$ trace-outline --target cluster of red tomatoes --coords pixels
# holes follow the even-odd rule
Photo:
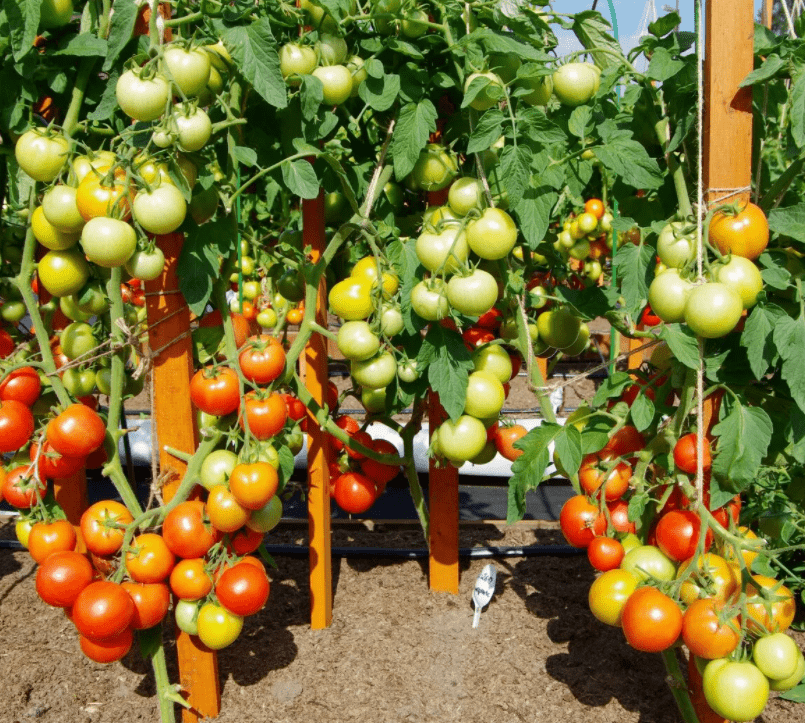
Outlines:
[[[603,450],[585,456],[580,467],[579,482],[584,493],[573,497],[564,506],[559,517],[562,531],[571,545],[586,548],[591,565],[601,572],[590,588],[588,605],[598,620],[623,629],[627,642],[638,651],[662,652],[681,640],[690,651],[694,701],[699,713],[735,721],[752,721],[764,708],[770,690],[787,690],[798,684],[805,672],[805,660],[793,640],[784,633],[793,621],[796,603],[790,590],[771,577],[749,573],[757,553],[741,545],[755,537],[747,528],[737,527],[741,503],[739,495],[704,519],[699,509],[676,484],[658,484],[651,495],[657,510],[643,543],[629,514],[630,478],[645,441],[634,426],[619,427]],[[698,467],[698,441],[695,432],[680,436],[671,453],[676,473],[694,478]],[[704,440],[702,465],[705,473],[705,489],[709,489],[711,458],[709,443]],[[714,536],[709,523],[711,519],[733,536]],[[705,490],[703,507],[710,509],[709,493]]]
[[[658,270],[648,292],[648,303],[654,315],[666,323],[685,322],[697,335],[707,338],[722,337],[735,329],[748,310],[754,306],[763,287],[761,272],[754,262],[766,248],[769,240],[769,228],[765,213],[757,206],[748,202],[742,209],[726,209],[717,211],[710,222],[708,244],[712,252],[704,251],[705,282],[697,285],[697,250],[696,227],[683,222],[671,222],[663,228],[657,239]],[[718,257],[711,263],[710,255]]]

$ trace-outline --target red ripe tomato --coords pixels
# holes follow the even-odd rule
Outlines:
[[[514,447],[515,442],[523,438],[527,433],[526,428],[520,424],[514,424],[507,427],[499,427],[494,439],[495,446],[499,454],[510,461],[514,461],[524,453],[523,451]]]
[[[339,476],[335,481],[333,495],[337,504],[346,512],[353,514],[361,514],[371,508],[377,497],[377,491],[374,483],[367,477],[358,473],[348,472]]]
[[[334,419],[336,425],[347,433],[350,437],[360,430],[360,424],[352,417],[348,415],[341,415]],[[332,449],[338,452],[344,451],[344,442],[332,436],[330,440]]]
[[[753,260],[759,257],[769,243],[769,228],[767,219],[763,211],[753,203],[748,203],[744,209],[736,215],[728,215],[724,213],[718,212],[713,216],[709,229],[709,236],[710,242],[717,247],[722,254],[731,254]]]
[[[626,456],[632,453],[642,450],[645,446],[645,440],[642,434],[633,426],[626,425],[613,434],[605,448],[612,451],[616,456]]]
[[[586,201],[584,205],[585,212],[593,215],[596,219],[600,220],[603,216],[605,212],[605,207],[602,201],[596,198],[591,198]]]
[[[196,372],[190,381],[190,394],[191,400],[196,407],[202,411],[215,416],[224,416],[237,410],[240,403],[239,379],[236,371],[228,367],[218,367],[213,369],[203,369]]]
[[[275,380],[284,370],[286,356],[281,344],[276,338],[269,335],[262,335],[248,339],[245,349],[239,354],[239,362],[241,370],[247,380],[260,384],[267,384]]]
[[[0,328],[0,358],[5,358],[9,356],[15,347],[14,341],[8,332],[4,329]]]
[[[646,652],[660,652],[667,649],[676,642],[682,630],[682,611],[674,600],[653,587],[648,586],[637,589],[628,599],[624,607],[621,622],[627,641],[633,648]]]
[[[230,533],[229,532],[227,548],[237,555],[247,555],[257,550],[264,538],[265,533],[251,528],[247,526],[244,526]]]
[[[679,562],[686,560],[696,553],[701,527],[701,521],[696,513],[688,510],[672,510],[661,517],[656,527],[656,533],[657,545],[665,555]],[[704,550],[708,550],[712,542],[712,532],[708,529],[706,533]]]
[[[663,321],[660,317],[654,314],[650,306],[646,306],[641,315],[640,320],[640,324],[644,326],[655,326],[659,325]]]
[[[495,331],[501,324],[503,317],[502,312],[498,309],[493,307],[493,308],[479,317],[476,323],[476,326],[491,331]]]
[[[73,526],[66,520],[56,520],[51,523],[39,522],[34,524],[30,531],[28,542],[28,549],[32,557],[38,564],[42,564],[52,553],[75,550],[77,542],[77,537]]]
[[[686,610],[683,617],[682,634],[685,643],[692,654],[703,658],[710,659],[722,658],[727,656],[736,649],[740,641],[740,624],[737,613],[729,620],[722,623],[719,619],[720,612],[724,607],[724,603],[707,598],[694,601]]]
[[[22,509],[30,508],[36,503],[37,499],[43,497],[47,488],[46,480],[36,480],[31,466],[19,466],[9,471],[3,480],[1,497],[13,506]]]
[[[160,583],[168,577],[175,564],[174,556],[161,535],[154,533],[144,533],[134,538],[132,545],[126,554],[126,568],[129,575],[134,581],[144,583]]]
[[[19,401],[12,399],[8,400],[0,400],[0,454],[8,452],[15,452],[26,444],[34,432],[34,419],[29,407]]]
[[[33,367],[23,367],[9,373],[0,383],[0,401],[16,400],[29,407],[38,399],[41,389],[41,382],[38,374]]]
[[[467,329],[462,335],[462,339],[469,350],[472,351],[477,347],[495,340],[495,336],[493,332],[483,327],[474,326]]]
[[[400,470],[400,465],[386,464],[378,462],[370,458],[367,458],[361,461],[361,469],[364,475],[374,482],[378,491],[378,495],[383,492],[387,484],[399,474]],[[381,439],[372,439],[370,446],[377,454],[392,455],[398,455],[396,447],[392,443],[387,440]]]
[[[80,634],[95,641],[108,639],[119,635],[130,626],[133,619],[135,606],[130,596],[120,584],[106,581],[96,581],[84,588],[78,596],[71,610],[72,620]]]
[[[280,395],[285,401],[288,413],[288,417],[294,421],[298,421],[302,419],[306,416],[307,410],[303,403],[297,398],[291,394],[284,393]]]
[[[49,442],[45,440],[40,454],[38,442],[33,442],[29,449],[29,456],[32,462],[39,456],[37,466],[40,478],[47,479],[55,479],[68,477],[83,468],[85,461],[85,457],[66,457],[53,450]]]
[[[72,404],[52,420],[47,427],[47,439],[54,450],[63,455],[73,457],[85,457],[100,447],[104,440],[106,432],[105,424],[96,412],[83,404]]]
[[[116,501],[110,500],[103,500],[93,504],[83,513],[80,522],[80,529],[85,545],[90,552],[102,556],[114,555],[121,548],[125,532],[125,527],[133,521],[132,515],[124,505]]]
[[[170,589],[178,598],[188,600],[199,600],[205,597],[212,590],[213,584],[212,578],[206,568],[206,563],[203,558],[181,559],[170,573]]]
[[[606,527],[606,519],[597,506],[590,503],[585,495],[576,495],[567,500],[560,513],[560,525],[563,533],[568,543],[575,547],[582,548],[587,548],[594,538],[604,534]]]
[[[371,447],[372,439],[368,432],[360,430],[351,435],[352,440],[367,447]],[[356,460],[362,460],[366,458],[362,452],[345,445],[346,452],[349,458]]]
[[[215,586],[215,593],[221,605],[232,613],[242,616],[251,615],[257,612],[265,605],[270,593],[270,584],[265,571],[251,564],[240,563],[222,573]]]
[[[675,445],[673,452],[674,462],[679,469],[689,474],[697,474],[698,448],[697,434],[691,433],[680,438]],[[703,471],[711,469],[712,459],[709,439],[703,438]]]
[[[230,474],[229,481],[230,490],[240,504],[250,510],[256,510],[262,508],[274,495],[278,489],[279,479],[276,469],[267,462],[257,462],[250,464],[237,464]]]
[[[206,518],[204,503],[198,500],[191,500],[180,503],[168,513],[163,523],[162,536],[169,550],[175,555],[182,558],[197,558],[204,557],[211,547],[220,539]]]
[[[85,555],[72,551],[55,552],[42,562],[37,571],[36,580],[36,589],[39,596],[45,603],[54,607],[68,608],[72,606],[81,591],[92,582],[94,575],[93,567]]]
[[[254,392],[250,392],[244,396],[244,412],[240,418],[240,426],[245,429],[244,416],[251,434],[258,440],[266,440],[276,435],[283,427],[287,418],[287,408],[281,395],[274,393],[264,396]]]
[[[714,517],[725,529],[729,527],[730,516],[737,527],[738,525],[742,503],[740,495],[737,495],[724,506],[712,512]]]
[[[134,613],[131,626],[134,630],[141,630],[150,628],[162,621],[167,613],[170,605],[170,591],[167,585],[163,583],[147,583],[123,582],[122,586],[130,596],[134,604]]]
[[[603,572],[618,568],[624,556],[625,552],[622,544],[617,540],[613,538],[601,536],[602,537],[595,537],[590,543],[587,549],[588,558],[592,566],[596,569]]]
[[[613,529],[618,532],[633,533],[636,531],[636,524],[628,519],[628,503],[623,500],[612,501],[607,503],[610,521]]]
[[[583,459],[579,472],[579,479],[581,486],[588,495],[596,495],[602,487],[607,501],[611,501],[621,498],[628,488],[632,472],[632,467],[624,462],[616,462],[616,453],[606,449],[599,452],[590,454]]]
[[[119,661],[130,651],[133,641],[133,633],[131,628],[127,628],[118,634],[103,640],[93,640],[83,635],[80,638],[80,646],[82,651],[87,657],[96,662],[104,664]]]

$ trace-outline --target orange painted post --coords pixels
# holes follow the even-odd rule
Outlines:
[[[76,549],[80,552],[85,552],[85,548],[79,526],[81,514],[89,507],[87,489],[86,472],[82,469],[67,477],[54,480],[54,494],[56,501],[66,514],[68,520],[75,529],[78,541]]]
[[[458,537],[459,503],[458,485],[459,481],[459,470],[450,464],[438,468],[432,458],[429,463],[429,504],[430,522],[429,531],[429,581],[431,590],[457,594],[459,587],[459,542]],[[430,392],[428,403],[429,432],[432,437],[433,430],[445,420],[447,415],[441,405],[437,394]]]
[[[754,8],[753,0],[708,0],[706,8],[705,91],[704,120],[704,165],[703,169],[705,200],[709,206],[723,197],[727,203],[749,201],[749,187],[752,175],[752,87],[739,88],[740,82],[753,70]]]
[[[166,266],[160,279],[146,283],[146,305],[149,330],[149,348],[161,351],[153,358],[153,405],[160,448],[159,453],[161,474],[172,470],[175,474],[162,489],[164,500],[169,501],[175,492],[186,470],[186,463],[165,452],[166,446],[191,454],[195,451],[197,440],[195,417],[190,400],[189,385],[193,370],[192,343],[189,333],[190,312],[179,290],[176,269],[183,242],[183,235],[179,233],[158,237],[158,244],[166,258]],[[220,711],[220,688],[216,653],[210,650],[196,637],[177,630],[177,648],[181,686],[192,708],[183,710],[183,723],[195,723],[204,718],[217,716]]]
[[[629,354],[627,369],[638,369],[642,364],[645,357],[645,351],[637,352],[634,351],[645,344],[645,340],[640,338],[627,338]],[[642,325],[638,325],[638,329],[642,330]]]
[[[308,507],[310,564],[309,579],[310,585],[311,625],[312,629],[322,629],[330,626],[332,619],[333,592],[332,587],[331,524],[330,480],[328,462],[329,456],[329,437],[310,416],[308,420]],[[312,397],[322,406],[326,404],[329,377],[328,369],[327,341],[321,334],[312,334],[305,350],[303,371],[305,384]],[[321,190],[318,198],[302,201],[303,223],[303,244],[312,248],[311,263],[317,263],[323,253],[325,244],[324,196]],[[327,328],[327,303],[326,282],[323,275],[319,283],[316,305],[316,323]]]

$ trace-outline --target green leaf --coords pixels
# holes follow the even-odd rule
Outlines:
[[[634,379],[626,372],[618,371],[608,376],[598,388],[592,402],[592,406],[596,408],[600,407],[610,398],[618,397],[626,388],[634,383]]]
[[[391,38],[387,44],[388,49],[417,60],[422,60],[424,57],[420,50],[413,44],[402,40],[398,38]]]
[[[800,409],[805,411],[805,348],[805,322],[802,318],[796,319],[786,316],[777,319],[773,334],[773,339],[782,360],[781,371],[781,377],[788,385],[792,398]]]
[[[773,77],[781,70],[787,67],[787,63],[775,53],[766,58],[760,67],[750,72],[744,80],[740,83],[739,87],[744,87],[767,81]]]
[[[655,413],[655,406],[651,399],[645,394],[642,393],[637,395],[631,407],[630,414],[635,427],[641,432],[650,427],[654,419]]]
[[[420,153],[424,149],[430,133],[436,130],[437,111],[432,102],[426,98],[416,103],[409,103],[401,109],[395,130],[391,148],[396,180],[401,180],[409,174],[415,165]]]
[[[253,148],[246,146],[235,146],[232,150],[234,158],[240,163],[250,168],[257,165],[257,153]]]
[[[179,287],[190,309],[195,315],[201,315],[210,299],[214,282],[220,275],[219,254],[222,249],[234,248],[235,235],[229,219],[223,218],[199,226],[193,225],[188,232],[180,254],[177,266],[177,273],[179,280]]]
[[[427,359],[428,379],[429,383],[449,417],[454,421],[462,415],[465,406],[468,375],[473,368],[472,358],[459,333],[436,324],[431,326],[423,341],[420,357]]]
[[[571,113],[568,123],[568,128],[571,133],[579,138],[583,139],[588,136],[592,128],[593,114],[591,108],[585,104],[574,109]]]
[[[789,416],[789,421],[786,427],[786,440],[790,446],[790,453],[799,464],[805,463],[805,412],[798,407],[792,405]]]
[[[508,194],[509,202],[513,207],[517,207],[530,183],[532,152],[528,146],[521,144],[517,146],[507,145],[503,150],[500,157],[500,169],[502,177],[505,181]]]
[[[528,137],[532,141],[547,145],[564,143],[566,139],[564,131],[546,115],[544,111],[537,107],[531,107],[517,114],[518,132]]]
[[[157,653],[162,643],[162,625],[158,624],[149,628],[137,631],[137,635],[140,653],[145,660],[149,659]]]
[[[547,59],[547,55],[533,46],[522,42],[509,34],[505,34],[488,27],[481,27],[457,41],[452,47],[460,48],[479,43],[490,53],[497,53],[512,54],[516,57],[538,61],[543,61]]]
[[[781,318],[787,316],[781,308],[774,305],[757,305],[748,315],[741,337],[740,343],[747,351],[747,355],[752,372],[756,379],[762,379],[777,356],[775,346],[773,342],[773,333],[777,323]]]
[[[713,433],[718,439],[712,470],[720,479],[729,480],[732,487],[738,491],[744,489],[755,480],[762,461],[766,454],[772,437],[773,425],[767,413],[759,407],[746,407],[736,400],[729,412],[713,429]]]
[[[463,97],[461,108],[469,107],[472,102],[481,94],[484,96],[488,94],[490,98],[495,98],[499,101],[505,94],[504,90],[497,83],[493,83],[490,79],[484,76],[480,76],[473,78]]]
[[[294,456],[287,444],[279,445],[278,455],[279,457],[279,469],[277,470],[279,474],[279,490],[281,491],[290,479],[294,471],[295,465]]]
[[[114,0],[108,40],[108,51],[102,68],[104,72],[109,72],[122,51],[132,38],[134,27],[139,10],[138,4],[133,0]]]
[[[805,201],[798,204],[784,208],[776,208],[770,211],[768,218],[769,226],[771,231],[781,235],[786,236],[801,242],[805,243]]]
[[[218,352],[224,346],[224,331],[223,326],[205,327],[200,326],[192,331],[191,335],[193,343],[194,361],[199,365],[204,365],[214,359]]]
[[[574,16],[572,29],[582,46],[587,49],[606,49],[624,59],[620,60],[612,55],[598,52],[592,54],[594,63],[601,68],[616,67],[625,61],[620,44],[610,35],[611,27],[597,11],[584,11]]]
[[[518,228],[523,235],[529,247],[534,251],[544,239],[550,223],[552,210],[559,196],[553,188],[544,185],[536,188],[529,187],[525,189],[519,203],[513,209],[518,221]]]
[[[643,145],[636,141],[620,137],[605,145],[594,147],[596,156],[606,168],[625,183],[637,189],[644,189],[648,190],[659,188],[663,183],[663,176],[655,159],[649,156]]]
[[[120,73],[117,69],[113,69],[110,73],[105,85],[103,93],[100,100],[94,110],[87,114],[87,119],[95,121],[103,121],[112,117],[118,107],[116,95],[116,83]]]
[[[565,471],[571,478],[575,477],[578,473],[583,458],[582,445],[582,434],[573,424],[562,426],[562,431],[555,437],[555,449],[556,455]]]
[[[323,102],[323,85],[320,79],[312,75],[303,75],[300,90],[300,96],[302,115],[305,120],[309,121],[316,117],[320,107]]]
[[[469,140],[467,152],[472,153],[481,152],[487,150],[499,139],[502,134],[502,126],[504,118],[503,112],[496,108],[493,108],[486,111],[480,118]]]
[[[523,454],[512,463],[512,475],[509,480],[508,495],[507,523],[511,524],[522,519],[526,510],[525,496],[526,492],[537,488],[542,481],[546,470],[550,461],[549,446],[563,430],[562,426],[554,424],[544,423],[530,431],[514,444],[515,449],[523,450]]]
[[[91,34],[83,33],[72,37],[65,47],[60,49],[54,53],[54,56],[95,57],[106,57],[108,50],[108,44],[106,40],[97,37]]]
[[[651,34],[658,38],[661,38],[674,30],[682,22],[680,17],[676,12],[672,12],[648,24],[648,29]]]
[[[638,315],[646,305],[649,287],[653,275],[655,252],[653,248],[647,245],[624,244],[616,253],[613,261],[622,295],[626,303],[626,310],[636,319]]]
[[[588,321],[596,318],[600,316],[602,308],[609,306],[605,290],[597,286],[581,289],[574,289],[564,286],[558,286],[554,288],[554,294],[564,300],[573,308],[574,314],[583,320]]]
[[[39,25],[42,0],[3,0],[3,7],[5,12],[14,60],[19,61],[26,55],[33,50],[33,43],[36,37]]]
[[[699,365],[699,359],[698,342],[695,333],[685,325],[677,324],[667,324],[664,328],[661,334],[661,338],[667,343],[676,359],[685,366],[691,369],[697,369]]]
[[[791,88],[791,136],[796,144],[800,149],[805,148],[805,70],[801,70],[794,78]]]
[[[283,180],[289,191],[295,195],[300,196],[304,199],[312,199],[318,196],[320,185],[312,164],[304,159],[298,159],[282,165],[282,174]]]
[[[268,17],[262,17],[246,26],[231,27],[223,35],[222,39],[241,73],[259,95],[270,105],[281,109],[287,106],[287,88],[280,72],[278,52]]]
[[[367,77],[359,87],[359,96],[373,109],[379,111],[384,111],[389,109],[395,102],[400,92],[400,77],[397,75],[384,74],[381,78]]]
[[[685,62],[681,60],[673,58],[668,50],[659,46],[652,54],[647,73],[648,78],[661,82],[668,80],[676,75],[685,68]]]
[[[780,694],[779,697],[783,699],[805,704],[805,683],[801,683],[793,688]]]

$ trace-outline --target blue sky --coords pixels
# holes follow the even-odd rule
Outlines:
[[[641,29],[641,25],[647,5],[646,0],[613,0],[616,13],[621,43],[625,46],[630,46],[629,39],[635,36]],[[555,11],[573,13],[592,8],[594,0],[555,0],[552,4]],[[689,30],[694,30],[694,0],[679,0],[679,11],[682,18],[682,29]],[[676,0],[655,0],[658,15],[665,15],[664,6],[676,7]],[[610,19],[609,5],[607,0],[598,0],[597,8],[606,19]],[[762,0],[755,0],[756,10],[762,5]],[[567,50],[577,49],[575,45],[571,49],[569,45]],[[566,52],[563,46],[559,52]]]

